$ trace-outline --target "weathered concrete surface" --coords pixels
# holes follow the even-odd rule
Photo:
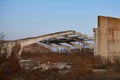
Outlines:
[[[99,16],[98,19],[98,29],[94,29],[95,35],[95,54],[98,55],[99,55],[105,59],[107,59],[111,61],[115,59],[120,57],[120,48],[119,50],[120,46],[120,18],[115,18],[109,17]]]
[[[95,56],[99,55],[99,45],[98,47],[99,43],[99,36],[98,38],[99,34],[99,29],[98,28],[94,28],[93,32],[94,30],[94,54]]]
[[[50,47],[44,45],[44,46],[50,48],[54,46],[51,46],[51,43],[52,44],[56,44],[55,46],[58,50],[58,53],[61,53],[62,49],[62,47],[65,47],[68,51],[72,51],[71,50],[68,46],[63,45],[59,45],[57,44],[63,43],[68,43],[74,41],[82,41],[80,40],[85,41],[83,40],[88,41],[93,40],[93,38],[83,34],[82,33],[71,30],[67,30],[69,31],[65,31],[53,33],[40,36],[33,37],[27,38],[16,40],[11,41],[7,41],[4,43],[4,47],[2,51],[4,54],[4,52],[7,53],[7,57],[9,57],[11,54],[13,46],[14,47],[16,47],[15,43],[16,44],[20,45],[20,49],[18,54],[19,54],[20,57],[22,50],[23,47],[34,43],[36,42],[40,42],[47,45],[50,45],[50,46]],[[64,37],[62,38],[57,38],[59,37]],[[89,44],[84,44],[87,45]]]
[[[17,44],[21,45],[21,47],[19,51],[19,55],[21,55],[21,52],[23,47],[31,44],[39,41],[47,39],[56,37],[65,35],[74,34],[75,31],[69,30],[70,31],[66,31],[58,32],[54,33],[41,36],[33,37],[21,39],[18,40],[8,41],[5,43],[4,42],[4,47],[2,51],[2,52],[6,52],[7,53],[7,57],[9,57],[11,55],[11,51],[14,46],[15,48],[15,44]]]

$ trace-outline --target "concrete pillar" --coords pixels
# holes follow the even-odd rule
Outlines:
[[[6,54],[7,52],[7,58],[11,56],[13,47],[15,46],[15,42],[9,42],[5,44],[6,50],[7,48]]]
[[[94,54],[95,56],[99,56],[99,29],[98,28],[94,28],[93,32],[94,30]]]
[[[10,57],[13,57],[17,59],[20,59],[21,50],[20,52],[21,48],[21,45],[17,43],[15,43],[15,44],[12,48],[11,54]]]
[[[19,56],[21,56],[22,51],[23,47],[24,46],[21,46],[19,52]]]

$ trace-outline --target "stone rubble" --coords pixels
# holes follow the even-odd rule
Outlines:
[[[48,70],[49,69],[56,68],[60,70],[65,69],[71,69],[72,65],[73,64],[68,62],[64,62],[50,63],[49,61],[46,63],[41,63],[40,61],[26,60],[20,60],[21,68],[27,70],[37,70],[35,69]]]

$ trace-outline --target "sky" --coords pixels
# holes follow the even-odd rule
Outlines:
[[[92,36],[93,36],[93,28],[96,28],[98,22],[97,17],[100,15],[104,16],[108,16],[120,18],[120,0],[0,0],[0,34],[2,31],[5,35],[5,39],[9,40],[13,40],[18,39],[29,37],[38,36],[50,33],[58,32],[60,31],[73,30]]]

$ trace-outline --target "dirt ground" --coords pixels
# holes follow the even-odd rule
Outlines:
[[[70,54],[64,53],[57,54],[57,53],[50,52],[45,53],[44,51],[40,50],[36,52],[37,48],[36,51],[34,47],[34,51],[29,52],[29,50],[27,51],[23,51],[22,54],[22,59],[27,60],[39,61],[39,62],[43,63],[47,63],[49,61],[50,63],[63,62],[69,62],[73,64],[69,72],[65,73],[61,73],[61,71],[60,70],[56,68],[45,70],[44,71],[40,69],[30,70],[23,69],[21,68],[19,60],[15,59],[17,58],[7,59],[3,56],[0,59],[0,80],[120,80],[120,62],[116,62],[112,64],[108,62],[104,63],[102,61],[99,57],[94,57],[92,52],[86,51],[77,51]],[[28,48],[31,49],[31,47]],[[41,51],[43,52],[38,52]],[[98,71],[95,71],[96,70]]]

